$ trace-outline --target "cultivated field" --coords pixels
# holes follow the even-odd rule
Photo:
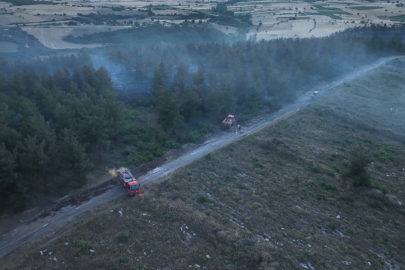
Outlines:
[[[215,153],[208,155],[158,184],[143,187],[144,196],[136,198],[121,198],[111,204],[106,204],[91,212],[84,223],[79,222],[74,230],[61,229],[55,232],[60,237],[48,242],[45,238],[20,249],[2,262],[3,269],[183,269],[187,268],[230,269],[399,269],[405,268],[404,235],[405,167],[404,133],[405,99],[405,61],[394,61],[391,65],[383,67],[353,82],[347,83],[295,114],[271,127],[238,141]],[[371,187],[354,187],[351,179],[343,176],[351,163],[353,148],[372,159],[367,169],[371,177]]]
[[[347,28],[369,24],[385,24],[389,25],[405,22],[405,0],[400,1],[380,2],[342,1],[337,2],[331,1],[322,1],[309,3],[305,2],[275,1],[254,1],[240,2],[228,6],[228,10],[234,11],[235,15],[251,14],[253,25],[248,32],[247,37],[256,35],[257,39],[271,39],[283,37],[322,37]],[[50,32],[43,28],[62,28],[68,25],[80,32],[82,28],[93,28],[90,32],[103,31],[96,25],[84,25],[80,22],[76,23],[76,19],[84,15],[95,14],[123,16],[123,19],[116,18],[113,24],[106,19],[104,23],[110,26],[121,24],[134,27],[135,22],[144,23],[152,23],[156,21],[176,24],[185,21],[177,19],[179,15],[188,15],[193,14],[197,11],[210,14],[212,8],[216,6],[217,2],[165,1],[120,1],[65,1],[61,2],[55,1],[55,5],[34,5],[7,7],[5,3],[0,6],[4,6],[3,13],[0,17],[0,26],[26,26],[27,31],[40,39],[46,47],[55,49],[72,48],[77,48],[77,45],[71,45],[62,41],[62,37],[70,33],[65,30]],[[213,24],[209,25],[228,34],[236,32],[226,24],[219,26]],[[138,19],[139,14],[144,14],[146,19]],[[151,10],[155,15],[148,15],[147,9]],[[32,26],[41,30],[32,31]],[[48,38],[43,37],[50,34]]]

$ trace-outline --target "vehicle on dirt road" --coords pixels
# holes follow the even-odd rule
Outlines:
[[[136,179],[127,168],[122,168],[117,170],[118,183],[130,196],[139,195],[139,191],[140,185],[136,180]]]
[[[223,124],[224,128],[228,128],[232,127],[235,121],[235,119],[234,115],[229,114],[222,122],[222,126]]]

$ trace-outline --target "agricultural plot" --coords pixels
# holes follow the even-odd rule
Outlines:
[[[405,15],[400,15],[398,16],[393,16],[388,18],[392,21],[399,21],[404,22],[405,18]]]
[[[85,47],[91,48],[95,47],[102,46],[102,44],[80,45],[67,42],[63,41],[61,38],[71,33],[73,28],[69,27],[50,27],[46,28],[26,27],[21,28],[29,34],[34,36],[45,46],[52,49],[63,49],[67,48],[72,49],[79,49]]]
[[[20,23],[24,23],[29,22],[29,21],[23,18],[17,16],[11,15],[1,15],[0,18],[0,24],[2,25],[6,25]]]
[[[12,53],[17,52],[18,46],[18,44],[10,42],[2,41],[0,41],[0,52],[5,53]]]
[[[165,268],[250,269],[380,269],[384,268],[401,269],[405,266],[403,245],[404,235],[405,168],[404,119],[405,113],[404,74],[405,62],[397,61],[349,84],[343,85],[328,96],[323,97],[306,108],[272,126],[205,157],[158,184],[144,188],[142,198],[123,198],[92,211],[90,218],[71,231],[61,230],[56,232],[59,236],[56,240],[31,243],[2,264],[5,269],[20,269],[27,267],[42,269],[66,268],[147,269]],[[371,160],[367,168],[371,183],[369,187],[354,186],[352,178],[345,176],[357,151]]]
[[[304,2],[246,1],[228,5],[228,10],[233,11],[235,16],[251,14],[253,24],[247,31],[247,38],[256,34],[258,39],[268,39],[284,37],[318,37],[327,36],[337,31],[356,26],[374,23],[391,25],[395,23],[400,23],[404,20],[402,16],[405,11],[402,1],[394,2],[368,3],[348,1],[336,2],[330,1]],[[55,24],[51,27],[60,27],[70,23],[70,27],[77,29],[83,28],[85,24],[107,24],[111,26],[131,24],[133,26],[136,22],[140,24],[149,24],[159,21],[166,25],[183,23],[184,19],[179,16],[194,15],[198,12],[212,16],[212,8],[217,6],[217,1],[213,2],[167,1],[163,5],[161,1],[117,1],[87,2],[68,1],[50,5],[36,5],[13,7],[6,8],[8,12],[0,17],[0,26],[22,24],[41,27],[41,25],[48,27],[50,22],[60,22],[59,26]],[[228,27],[247,27],[243,23],[239,24],[234,20],[220,17],[213,19],[209,25],[228,34],[236,32]],[[76,46],[60,42],[60,35],[56,35],[53,47],[57,44],[71,48]],[[92,13],[104,15],[96,20],[80,17],[83,15],[87,16]],[[300,23],[316,21],[316,26],[311,26],[309,22],[300,26]],[[226,27],[217,27],[217,23]],[[107,17],[111,15],[117,16],[115,18]],[[207,22],[207,18],[201,22]],[[146,16],[141,18],[137,16]]]

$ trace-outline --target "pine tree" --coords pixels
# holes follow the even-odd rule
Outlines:
[[[66,170],[70,170],[77,174],[81,174],[91,168],[91,164],[88,159],[85,151],[86,147],[80,143],[76,135],[72,130],[65,128],[60,132],[58,149],[59,151],[59,158],[60,166]]]
[[[8,151],[3,142],[0,146],[0,214],[7,209],[12,210],[17,210],[23,207],[24,201],[22,197],[26,190],[20,181],[20,178],[16,172],[17,168],[17,164],[16,160],[17,152],[16,147],[12,152]]]

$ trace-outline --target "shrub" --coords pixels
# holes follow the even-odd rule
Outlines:
[[[119,262],[121,263],[125,263],[129,261],[125,256],[120,256],[118,259]]]
[[[201,204],[205,203],[209,201],[209,198],[206,196],[202,194],[200,194],[197,199],[197,202]]]
[[[339,224],[335,222],[330,222],[329,224],[328,222],[328,226],[331,230],[335,230],[338,226]]]
[[[82,240],[78,240],[76,243],[76,247],[77,247],[79,251],[86,252],[84,251],[89,251],[90,248],[91,250],[91,244],[89,242]]]
[[[394,156],[386,152],[381,150],[381,151],[376,152],[375,151],[374,156],[380,160],[385,163],[388,161],[394,162],[397,159]]]
[[[371,160],[368,154],[366,154],[365,149],[361,147],[358,147],[353,149],[350,153],[350,158],[348,166],[348,169],[344,175],[346,177],[350,178],[355,186],[359,186],[370,187],[371,185],[371,177],[368,172],[366,168],[371,161]]]
[[[320,185],[326,189],[324,190],[336,191],[337,189],[337,187],[328,183],[322,182]]]
[[[178,143],[173,141],[166,141],[165,143],[165,147],[171,149],[177,149],[181,147],[182,146]]]
[[[117,237],[117,241],[120,242],[128,242],[128,241],[130,237],[130,235],[128,231],[124,231],[120,233],[119,233]]]
[[[341,194],[338,199],[342,201],[349,202],[354,202],[354,199],[349,195],[345,194]]]
[[[312,166],[309,166],[309,168],[312,172],[316,173],[320,173],[321,171],[321,170],[318,166],[314,165],[310,165]]]

